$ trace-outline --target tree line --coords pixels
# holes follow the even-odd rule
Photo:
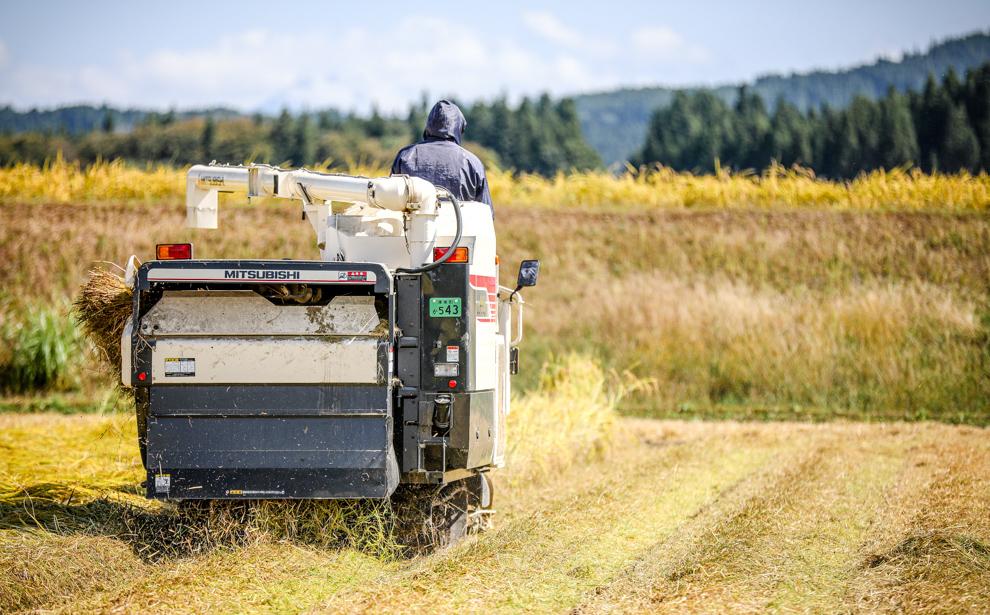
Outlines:
[[[633,161],[636,165],[662,164],[682,171],[711,172],[715,167],[762,170],[775,162],[786,166],[799,165],[826,177],[849,178],[871,169],[916,166],[928,172],[976,171],[990,169],[990,63],[968,71],[962,79],[951,68],[940,82],[930,75],[921,90],[904,94],[892,88],[877,101],[858,95],[844,110],[824,106],[804,112],[785,100],[779,99],[771,112],[762,98],[745,87],[740,88],[734,104],[730,105],[710,91],[676,92],[669,106],[653,112],[645,142]]]
[[[637,165],[662,164],[681,171],[710,172],[717,167],[762,170],[774,163],[807,167],[824,177],[849,178],[870,169],[916,166],[928,171],[990,170],[990,63],[968,71],[962,79],[951,69],[940,82],[930,75],[921,90],[904,93],[892,88],[880,99],[857,97],[845,108],[820,107],[806,111],[781,98],[772,107],[751,88],[741,87],[732,101],[712,90],[677,91],[668,105],[653,111],[646,138],[632,162]],[[100,159],[183,165],[213,160],[228,162],[260,162],[296,166],[387,166],[398,149],[420,138],[431,102],[424,98],[410,106],[406,114],[383,114],[374,108],[367,116],[330,109],[317,112],[243,115],[223,108],[198,112],[121,112],[105,107],[84,107],[61,110],[68,123],[57,128],[0,134],[0,166],[21,162],[41,163],[58,155],[87,164]],[[548,175],[563,170],[601,168],[601,158],[583,137],[574,100],[541,96],[511,105],[505,98],[462,106],[468,122],[466,143],[487,165]],[[31,112],[25,120],[38,125],[51,117]],[[73,118],[89,121],[91,130],[76,133],[68,128],[82,126]],[[101,121],[94,127],[93,109],[102,111]],[[0,108],[1,119],[17,112]]]
[[[431,102],[423,98],[402,115],[385,115],[374,109],[366,116],[329,109],[313,113],[290,113],[287,109],[273,117],[258,114],[246,116],[222,110],[195,115],[172,112],[124,115],[106,107],[97,128],[84,132],[61,129],[0,134],[0,166],[22,162],[41,163],[60,154],[65,158],[87,164],[99,160],[121,159],[138,163],[190,164],[213,160],[232,162],[262,162],[295,166],[325,164],[332,167],[354,165],[387,166],[398,149],[421,138]],[[601,159],[583,138],[572,99],[553,100],[545,94],[537,99],[524,98],[514,107],[504,99],[461,106],[467,119],[466,144],[488,164],[529,172],[551,174],[560,170],[598,168]],[[125,118],[129,125],[122,127],[117,122]]]

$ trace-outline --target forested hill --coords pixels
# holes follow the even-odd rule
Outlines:
[[[891,85],[901,91],[921,90],[930,72],[940,79],[950,67],[961,74],[990,60],[990,33],[980,32],[934,44],[925,52],[905,54],[900,61],[880,60],[870,64],[839,71],[818,71],[802,74],[764,76],[756,80],[750,89],[771,104],[781,97],[804,111],[826,104],[834,108],[845,107],[858,93],[874,99],[882,97]],[[651,114],[656,108],[667,106],[672,99],[674,89],[661,87],[626,89],[576,96],[575,100],[583,132],[588,142],[596,149],[607,164],[625,160],[642,146]],[[726,102],[734,102],[739,86],[734,84],[715,88],[715,93]]]
[[[167,123],[174,120],[186,119],[208,115],[218,119],[238,117],[239,113],[231,109],[219,107],[215,108],[158,113],[140,109],[120,109],[111,107],[80,104],[57,107],[53,109],[32,109],[25,111],[19,111],[9,106],[0,106],[0,133],[49,132],[62,132],[72,135],[79,135],[108,128],[107,124],[112,124],[115,130],[128,131],[154,116],[158,116]]]

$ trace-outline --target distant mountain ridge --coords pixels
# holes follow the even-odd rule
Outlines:
[[[947,39],[932,45],[924,52],[907,53],[898,61],[881,59],[872,63],[836,71],[822,70],[799,74],[762,76],[747,85],[770,105],[781,97],[803,110],[828,105],[835,108],[845,107],[857,94],[879,99],[890,86],[902,91],[920,89],[930,72],[940,79],[951,67],[960,73],[990,61],[990,31]],[[650,117],[655,109],[669,105],[676,88],[658,87],[620,89],[574,96],[575,108],[585,140],[596,150],[607,165],[621,163],[642,147]],[[79,104],[47,109],[18,110],[8,106],[0,106],[0,134],[32,132],[78,135],[100,130],[128,131],[153,115],[167,121],[207,115],[220,119],[248,115],[228,108],[216,108],[162,112]],[[717,95],[730,104],[735,101],[740,83],[711,88]]]
[[[883,96],[890,86],[902,91],[921,89],[930,72],[940,79],[951,67],[960,73],[990,61],[990,32],[977,32],[972,34],[935,43],[925,52],[905,54],[899,61],[881,59],[872,63],[837,71],[821,70],[798,74],[762,76],[748,85],[771,106],[780,97],[794,104],[800,109],[817,108],[825,104],[837,108],[845,107],[857,94],[876,99]],[[657,87],[639,88],[623,88],[611,91],[579,95],[574,97],[582,129],[586,139],[599,153],[607,165],[623,161],[642,146],[650,116],[656,108],[668,105],[677,88]],[[734,102],[740,83],[712,88],[726,102]]]

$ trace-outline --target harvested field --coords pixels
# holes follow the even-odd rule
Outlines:
[[[151,515],[163,513],[134,494],[140,471],[130,416],[0,415],[0,559],[0,611],[48,609],[60,612],[231,612],[249,609],[343,612],[466,612],[480,609],[591,612],[764,610],[979,611],[990,607],[990,440],[985,429],[923,423],[891,424],[710,423],[621,419],[616,426],[616,445],[573,466],[566,474],[546,473],[526,481],[513,480],[516,467],[501,475],[497,494],[498,528],[442,553],[411,559],[381,557],[351,548],[335,548],[287,539],[258,539],[242,545],[156,559],[144,557],[142,537],[116,531],[106,520],[113,510],[132,505]]]

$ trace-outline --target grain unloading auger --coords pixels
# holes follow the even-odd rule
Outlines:
[[[522,305],[518,288],[536,283],[538,261],[523,261],[516,290],[499,287],[494,224],[488,205],[464,201],[422,179],[404,176],[371,179],[262,166],[201,165],[190,168],[187,180],[187,226],[216,229],[220,191],[296,200],[316,233],[321,260],[193,260],[189,244],[159,245],[157,260],[144,263],[136,272],[133,317],[122,338],[122,380],[135,388],[139,440],[147,477],[147,497],[173,500],[218,499],[405,498],[449,540],[491,511],[491,484],[486,473],[504,463],[510,379],[516,369]],[[274,227],[263,232],[288,232]]]

